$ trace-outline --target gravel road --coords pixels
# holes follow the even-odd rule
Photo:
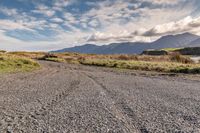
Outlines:
[[[134,72],[114,70],[103,68],[48,62],[39,62],[43,65],[43,69],[30,73],[20,73],[16,74],[0,75],[0,133],[94,133],[151,133],[159,133],[163,132],[172,133],[200,133],[200,81],[173,76],[152,76],[141,74]]]

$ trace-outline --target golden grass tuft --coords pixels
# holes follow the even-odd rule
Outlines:
[[[17,72],[26,72],[34,70],[39,68],[41,66],[38,63],[30,59],[21,57],[13,56],[14,55],[3,54],[5,55],[0,55],[0,73],[4,73]]]

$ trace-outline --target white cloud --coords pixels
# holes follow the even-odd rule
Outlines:
[[[18,29],[23,30],[33,30],[29,28],[20,23],[15,22],[10,20],[0,20],[0,29],[3,30],[14,30]]]
[[[0,12],[6,15],[11,16],[17,15],[18,13],[17,9],[10,9],[6,7],[0,7]]]
[[[134,9],[128,7],[130,6],[129,3],[123,2],[122,3],[118,2],[118,3],[110,5],[107,3],[101,3],[99,8],[92,10],[86,14],[85,18],[89,18],[91,17],[95,19],[99,19],[101,24],[103,26],[98,32],[98,30],[88,37],[88,41],[96,43],[100,42],[104,42],[111,43],[109,42],[132,41],[151,41],[156,39],[162,35],[169,34],[169,33],[174,34],[181,32],[187,31],[185,26],[182,31],[180,26],[173,30],[174,23],[181,21],[185,21],[189,15],[193,12],[194,8],[193,1],[189,4],[183,6],[169,7],[171,8],[166,7],[166,8],[161,7],[151,8],[146,7]],[[156,30],[160,29],[160,34],[150,36],[142,35],[151,29],[156,29]],[[160,2],[166,3],[171,2],[170,0],[168,1],[153,1],[155,2],[162,3]],[[185,17],[185,20],[180,20]],[[130,20],[128,21],[125,16]],[[134,7],[139,7],[135,5]],[[183,26],[183,24],[179,24]],[[162,25],[164,26],[157,26]]]
[[[55,0],[54,5],[54,7],[65,7],[69,5],[71,1],[69,0]]]
[[[6,30],[1,30],[0,28],[0,41],[1,41],[0,45],[0,49],[3,49],[11,51],[19,51],[23,50],[32,51],[48,51],[60,49],[64,47],[69,47],[81,44],[83,44],[85,41],[84,37],[89,35],[89,33],[86,33],[81,31],[75,30],[72,32],[67,32],[61,29],[57,29],[59,25],[55,24],[51,24],[53,30],[55,27],[55,32],[57,32],[57,35],[55,35],[53,40],[49,41],[37,41],[39,40],[26,41],[14,38],[15,37],[7,36],[6,34]],[[16,27],[12,27],[12,29],[14,28]]]
[[[63,11],[65,7],[66,7],[78,1],[74,0],[53,0],[53,5],[52,9],[56,10],[57,11]]]
[[[156,4],[176,4],[185,0],[143,0],[141,1],[150,2]]]
[[[200,35],[200,17],[196,18],[191,18],[193,17],[189,16],[178,21],[174,21],[167,23],[159,25],[157,25],[154,27],[148,30],[149,29],[142,29],[142,28],[138,30],[138,29],[131,32],[126,30],[122,31],[124,30],[116,30],[112,29],[107,31],[114,31],[112,32],[97,32],[90,36],[89,35],[88,42],[107,42],[112,41],[110,42],[119,41],[151,41],[156,39],[161,36],[166,35],[173,34],[177,34],[187,32],[189,32]],[[119,26],[117,29],[120,28]]]
[[[77,24],[79,22],[74,15],[68,12],[64,12],[66,13],[63,13],[63,18],[68,22],[72,24]]]
[[[88,25],[93,27],[97,27],[99,25],[99,21],[96,19],[89,21]]]
[[[88,21],[87,19],[90,18],[99,20],[102,25],[105,26],[109,24],[119,22],[119,21],[125,14],[129,14],[131,12],[129,12],[130,10],[126,8],[129,6],[129,3],[120,1],[110,4],[110,2],[108,1],[106,1],[104,2],[99,3],[99,8],[94,8],[82,16],[81,20],[82,20],[86,19],[85,20]]]
[[[56,13],[55,11],[44,5],[38,5],[37,9],[32,11],[34,13],[46,15],[46,16],[51,17]]]
[[[64,20],[60,18],[56,17],[57,18],[52,18],[51,21],[56,23],[60,23],[64,22]]]
[[[74,46],[74,44],[76,44],[77,39],[74,38],[74,35],[65,33],[64,32],[60,33],[58,37],[54,41],[48,42],[50,41],[32,41],[30,42],[24,41],[10,37],[5,35],[5,31],[1,30],[0,31],[0,38],[1,42],[0,45],[0,49],[2,49],[12,51],[19,51],[23,50],[32,51],[48,51],[60,49],[64,47],[65,46]]]
[[[181,20],[177,21],[164,24],[155,26],[155,27],[149,30],[144,33],[145,36],[159,36],[169,34],[176,34],[186,32],[193,32],[197,34],[199,34],[200,32],[200,17],[198,18],[193,18],[190,16],[187,17]]]

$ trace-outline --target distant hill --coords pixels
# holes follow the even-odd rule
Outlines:
[[[190,33],[184,33],[182,34],[174,35],[170,35],[164,36],[157,40],[153,42],[147,43],[149,42],[128,42],[118,43],[114,43],[107,45],[98,46],[93,44],[88,44],[80,46],[76,46],[71,48],[66,48],[61,50],[53,51],[51,52],[76,52],[80,53],[107,54],[139,54],[148,49],[155,49],[170,48],[174,48],[200,46],[200,40],[200,36],[195,35]]]
[[[161,38],[154,42],[152,42],[152,48],[155,49],[170,48],[188,47],[189,47],[190,43],[198,39],[200,39],[200,36],[195,35],[190,33],[182,33],[184,34],[173,35],[169,35],[161,37]]]
[[[93,53],[93,51],[99,47],[99,46],[91,44],[86,44],[82,46],[77,46],[69,48],[67,48],[55,51],[53,52],[70,52],[85,53]]]
[[[193,47],[197,47],[200,46],[200,38],[197,39],[191,42],[190,43],[189,45]]]

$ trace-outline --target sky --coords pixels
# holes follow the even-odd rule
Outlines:
[[[185,32],[189,32],[195,34],[200,35],[200,0],[0,0],[0,49],[12,51],[20,50],[35,51],[47,51],[87,44],[95,44],[100,45],[118,42],[127,42],[129,41],[134,42],[139,41],[150,42],[155,40],[162,36],[172,34],[180,34]]]

